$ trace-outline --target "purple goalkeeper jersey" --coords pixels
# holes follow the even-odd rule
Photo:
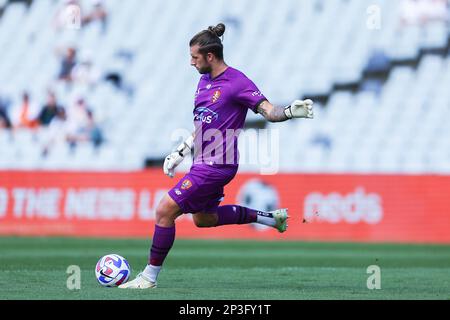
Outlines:
[[[239,133],[243,128],[248,109],[256,113],[258,105],[266,99],[253,82],[241,72],[229,66],[225,71],[213,79],[207,74],[202,75],[199,82],[195,96],[195,107],[193,112],[195,129],[194,150],[194,158],[193,165],[194,167],[207,165],[217,167],[224,166],[238,166],[239,158],[237,143]]]

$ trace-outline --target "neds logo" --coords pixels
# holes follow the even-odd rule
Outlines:
[[[363,187],[358,187],[354,192],[344,195],[334,192],[327,195],[316,192],[306,195],[304,205],[304,217],[309,223],[310,221],[336,223],[342,222],[353,223],[364,222],[370,224],[375,224],[380,222],[383,216],[382,199],[377,193],[366,193]]]

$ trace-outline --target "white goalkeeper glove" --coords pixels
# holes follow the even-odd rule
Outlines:
[[[307,118],[311,119],[314,117],[312,104],[313,106],[313,101],[309,99],[305,100],[296,100],[293,102],[288,106],[286,106],[284,112],[288,119],[297,118]]]
[[[186,155],[189,154],[194,144],[194,139],[192,135],[181,144],[177,147],[175,151],[168,155],[165,159],[163,167],[164,174],[168,175],[169,177],[173,178],[174,174],[174,170],[183,160]]]

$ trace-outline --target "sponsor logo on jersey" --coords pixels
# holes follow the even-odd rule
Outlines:
[[[189,179],[185,179],[182,183],[181,188],[182,190],[186,190],[192,187],[192,183]]]
[[[195,109],[194,114],[194,121],[201,121],[201,122],[209,124],[218,119],[218,113],[215,112],[206,107],[199,107]]]

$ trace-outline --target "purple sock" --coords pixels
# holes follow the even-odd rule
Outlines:
[[[219,206],[217,210],[218,218],[217,226],[235,224],[247,224],[252,223],[257,221],[257,211],[255,210],[240,206],[234,205]]]
[[[175,236],[175,226],[169,227],[162,227],[155,224],[155,232],[154,230],[153,240],[150,252],[149,263],[154,266],[161,266],[163,263],[166,257],[174,242]]]

